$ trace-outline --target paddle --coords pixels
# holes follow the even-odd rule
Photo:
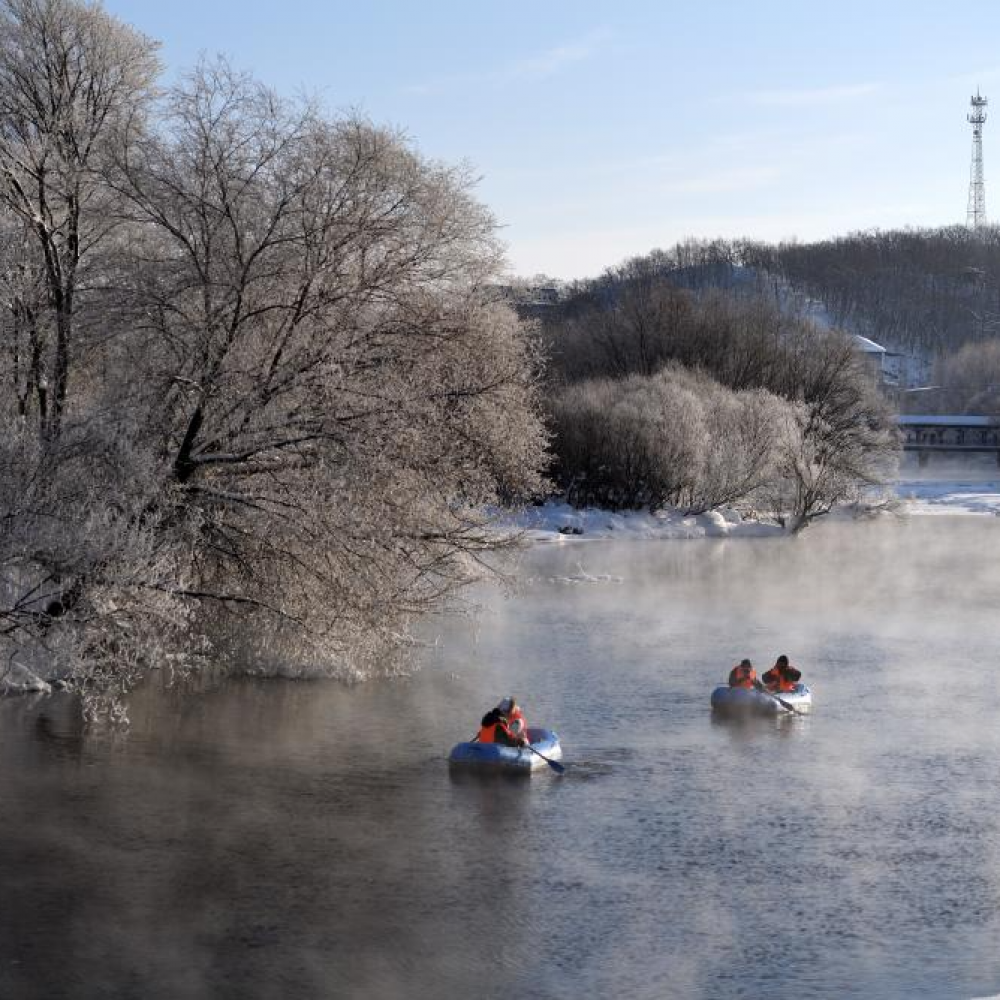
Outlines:
[[[768,689],[758,681],[754,688],[764,694],[772,698],[776,701],[787,711],[797,715],[806,714],[801,712],[792,705],[779,697]]]
[[[554,770],[559,774],[563,774],[565,771],[565,767],[558,762],[545,756],[538,751],[530,744],[525,744],[530,751],[538,756],[543,760]]]

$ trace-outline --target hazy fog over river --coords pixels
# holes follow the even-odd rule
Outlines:
[[[1000,614],[1000,519],[937,517],[818,525],[796,538],[538,545],[520,559],[514,596],[487,590],[477,616],[431,622],[423,669],[408,679],[347,688],[328,682],[230,681],[193,694],[149,689],[132,697],[132,730],[115,739],[82,736],[67,699],[0,700],[0,996],[21,998],[494,997],[971,997],[1000,993]],[[450,776],[445,760],[450,745],[473,734],[481,713],[507,692],[519,696],[531,723],[554,726],[562,736],[567,774],[487,781]],[[707,703],[711,688],[745,655],[763,669],[786,652],[815,691],[815,715],[740,725],[713,723]]]

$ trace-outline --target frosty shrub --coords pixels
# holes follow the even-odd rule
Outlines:
[[[414,616],[441,608],[486,566],[486,555],[502,542],[484,529],[484,507],[522,501],[542,491],[546,441],[538,400],[539,354],[529,331],[488,292],[503,262],[493,219],[472,196],[469,171],[424,161],[398,134],[354,117],[331,119],[310,104],[287,102],[222,63],[202,64],[174,88],[150,97],[152,46],[95,6],[70,0],[5,0],[0,29],[30,53],[40,26],[64,25],[81,80],[64,80],[55,99],[72,105],[94,91],[87,74],[118,82],[99,121],[77,111],[21,127],[17,104],[0,104],[6,154],[30,164],[35,141],[59,145],[62,130],[83,129],[94,161],[75,163],[77,142],[66,142],[68,184],[46,201],[59,215],[31,225],[14,176],[5,174],[0,222],[24,253],[4,256],[0,415],[11,433],[0,449],[0,635],[10,656],[58,667],[85,692],[118,692],[154,666],[313,669],[356,678],[391,669]]]
[[[664,505],[677,497],[691,478],[697,458],[697,439],[701,418],[700,405],[696,397],[662,394],[649,378],[634,376],[620,381],[600,380],[579,383],[566,389],[551,404],[554,434],[557,445],[557,473],[571,503],[581,506],[599,505],[614,509]]]
[[[1000,338],[992,338],[984,340],[967,343],[952,354],[939,358],[935,366],[934,382],[941,387],[935,398],[937,412],[957,414],[1000,415]]]
[[[775,477],[786,413],[793,409],[787,402],[761,389],[736,394],[706,375],[672,364],[651,377],[634,375],[620,380],[596,380],[569,385],[551,404],[559,480],[571,502],[581,505],[599,504],[616,508],[659,507],[670,503],[693,513],[751,498]]]
[[[684,497],[683,507],[690,513],[698,513],[743,502],[757,503],[761,495],[779,474],[779,464],[785,444],[789,417],[797,410],[796,405],[763,389],[734,392],[704,376],[700,376],[698,390],[703,400],[705,418],[698,475]]]
[[[805,400],[797,404],[784,419],[777,477],[768,491],[768,508],[780,523],[792,531],[799,531],[815,518],[829,513],[834,506],[860,501],[868,489],[882,485],[894,475],[900,454],[899,436],[887,402],[876,394],[859,358],[846,341],[831,337],[821,344],[822,349],[811,355],[801,374]]]

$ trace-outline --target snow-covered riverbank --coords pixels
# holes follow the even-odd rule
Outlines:
[[[895,491],[901,502],[903,512],[915,515],[1000,515],[1000,474],[1000,470],[994,470],[994,479],[969,478],[961,479],[902,479],[896,484]]]
[[[576,509],[565,503],[550,502],[541,506],[529,508],[515,518],[501,522],[500,527],[524,530],[529,540],[543,542],[608,538],[671,539],[781,535],[785,531],[779,526],[745,517],[735,510],[721,510],[698,515],[687,515],[677,510],[611,512],[599,509]],[[946,515],[977,515],[1000,516],[1000,471],[992,460],[940,463],[922,469],[908,457],[900,472],[900,477],[887,494],[895,514],[901,516]]]
[[[541,506],[529,508],[515,518],[501,522],[501,527],[520,528],[531,541],[557,541],[605,538],[662,539],[687,539],[708,537],[781,535],[785,531],[779,526],[743,518],[738,512],[731,510],[714,511],[697,515],[687,515],[677,510],[611,512],[600,509],[577,509],[565,503],[550,502]]]
[[[52,688],[48,682],[26,667],[13,661],[9,666],[0,670],[0,695],[9,694],[46,694],[51,692]]]

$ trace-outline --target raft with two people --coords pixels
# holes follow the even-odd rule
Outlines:
[[[773,666],[759,681],[751,662],[746,658],[730,672],[728,683],[717,687],[711,693],[710,701],[713,712],[722,717],[736,717],[741,718],[761,716],[806,715],[812,710],[812,692],[806,684],[802,683],[800,671],[790,665],[787,656],[781,655]]]
[[[541,728],[529,728],[521,710],[514,697],[507,697],[483,717],[479,732],[472,740],[457,744],[449,755],[449,763],[453,766],[493,771],[501,771],[529,774],[539,769],[550,768],[560,774],[566,769],[559,762],[562,752],[558,735],[552,730]]]

